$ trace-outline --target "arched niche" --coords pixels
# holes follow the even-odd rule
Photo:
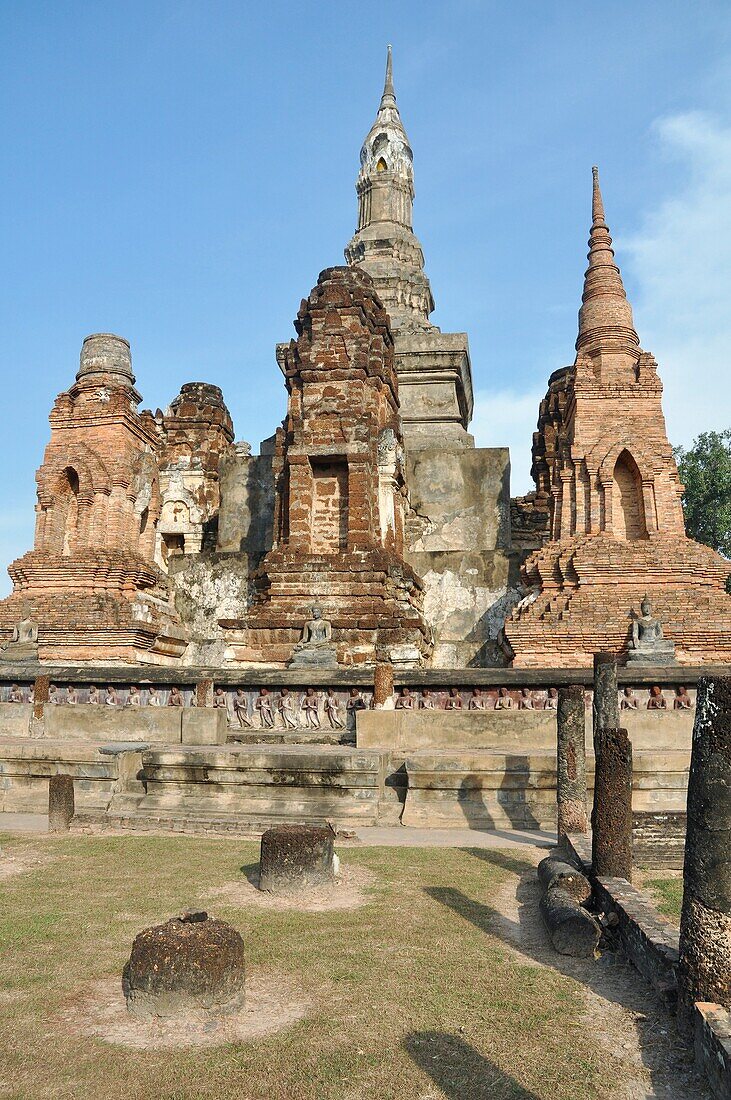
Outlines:
[[[77,542],[79,478],[77,471],[72,466],[68,466],[61,472],[59,488],[59,504],[62,517],[62,554],[69,557]]]
[[[628,450],[624,448],[618,456],[614,467],[612,481],[612,534],[618,539],[630,541],[648,537],[645,515],[641,476],[636,462]]]

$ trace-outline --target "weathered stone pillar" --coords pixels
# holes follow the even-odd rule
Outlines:
[[[594,654],[593,692],[593,736],[596,744],[597,731],[601,729],[617,729],[620,723],[619,712],[616,654],[604,651]]]
[[[213,691],[214,687],[213,680],[207,678],[199,681],[196,685],[196,705],[200,708],[209,707],[213,705]]]
[[[48,809],[49,827],[49,832],[54,833],[68,832],[75,808],[74,801],[74,781],[71,775],[52,775],[49,779],[49,805]]]
[[[585,736],[585,715],[584,690],[582,686],[573,684],[559,687],[557,706],[557,793],[558,815],[557,827],[559,839],[567,833],[588,833]]]
[[[600,728],[595,735],[595,765],[594,796],[592,816],[592,866],[595,875],[631,879],[632,863],[632,748],[626,730]]]
[[[261,841],[259,889],[274,893],[285,893],[308,887],[331,884],[335,878],[334,833],[330,826],[280,825],[271,828],[264,833]]]
[[[692,1028],[693,1006],[695,1001],[714,1002],[731,1010],[731,677],[701,678],[698,688],[687,801],[687,829],[684,868],[684,891],[680,933],[679,994],[679,1023],[686,1032]]]
[[[38,676],[34,681],[33,690],[33,696],[34,706],[33,717],[37,719],[43,718],[44,712],[43,705],[49,701],[50,693],[50,679],[48,675],[43,674]]]
[[[375,667],[374,680],[374,690],[373,703],[374,709],[382,709],[387,702],[391,700],[394,692],[394,679],[393,666],[388,662],[378,662]]]

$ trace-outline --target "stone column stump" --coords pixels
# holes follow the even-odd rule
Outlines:
[[[687,829],[683,877],[684,889],[680,931],[679,994],[678,1016],[681,1028],[688,1033],[692,1030],[694,1001],[711,1002],[731,1010],[731,677],[711,677],[699,680],[687,799]]]
[[[373,705],[374,709],[383,709],[385,705],[391,701],[394,693],[394,676],[393,667],[390,662],[378,662],[375,667],[374,674],[374,684]]]
[[[189,1013],[223,1016],[237,1012],[243,1007],[245,998],[245,961],[244,942],[240,934],[226,922],[211,918],[203,911],[189,911],[162,924],[145,929],[134,940],[130,957],[123,970],[122,985],[129,1013],[139,1018],[180,1016]]]
[[[48,829],[50,833],[57,833],[68,832],[75,812],[74,787],[74,780],[72,775],[52,775],[49,779]]]
[[[617,664],[616,655],[611,652],[605,651],[594,654],[593,689],[593,736],[596,741],[597,731],[601,729],[616,729],[620,726],[619,713],[617,671]]]
[[[588,832],[586,769],[584,689],[581,685],[567,685],[559,688],[557,706],[557,796],[558,814],[557,829],[559,838],[568,833],[584,834]]]
[[[335,877],[334,834],[330,826],[288,825],[278,825],[263,833],[261,843],[259,889],[272,893],[288,893],[311,887],[333,884]]]
[[[631,879],[632,862],[632,747],[625,729],[598,729],[595,734],[595,765],[594,798],[592,816],[592,869],[597,876]]]

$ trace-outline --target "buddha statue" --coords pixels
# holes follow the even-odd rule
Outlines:
[[[675,663],[675,646],[673,642],[664,638],[661,621],[652,615],[652,607],[649,599],[646,594],[641,601],[640,614],[633,618],[628,649],[628,664],[668,665]]]
[[[28,605],[24,605],[21,620],[13,627],[11,639],[0,647],[3,659],[9,661],[29,661],[38,659],[38,625],[31,616]]]
[[[322,616],[320,607],[312,607],[311,617],[304,625],[301,639],[294,647],[293,655],[288,665],[289,668],[301,668],[334,669],[338,667],[336,648],[332,644],[332,624]]]

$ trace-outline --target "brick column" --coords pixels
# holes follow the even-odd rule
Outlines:
[[[587,495],[589,492],[589,487],[581,469],[577,469],[576,474],[576,515],[575,528],[576,534],[583,534],[588,533],[587,526]]]
[[[557,779],[558,831],[559,839],[566,833],[588,833],[586,772],[584,691],[582,685],[568,685],[559,687],[557,709]]]
[[[374,680],[374,688],[373,703],[374,709],[382,709],[385,703],[392,698],[394,691],[394,677],[392,665],[388,662],[378,662],[375,667]]]
[[[312,474],[309,460],[306,455],[295,455],[290,457],[288,496],[288,543],[291,548],[309,552],[312,540]]]
[[[33,717],[37,719],[43,718],[44,712],[44,704],[48,702],[50,697],[50,678],[46,675],[40,675],[34,680],[33,690],[34,708]]]
[[[196,705],[200,708],[213,706],[213,691],[214,685],[212,679],[203,679],[196,684],[195,693],[196,691]]]
[[[77,503],[76,548],[88,546],[92,514],[93,504],[93,492],[86,496],[79,495]]]
[[[692,1029],[694,1001],[715,1002],[731,1010],[731,677],[713,677],[699,680],[687,800],[687,830],[684,866],[684,890],[680,932],[679,994],[678,1017],[681,1028],[688,1033]]]
[[[560,537],[567,538],[571,536],[571,507],[572,503],[571,484],[573,477],[573,472],[570,470],[562,470],[560,474],[561,486]]]
[[[600,728],[595,733],[595,763],[594,796],[592,815],[592,869],[597,876],[617,877],[631,880],[632,862],[632,747],[625,730],[617,728]]]
[[[603,530],[611,534],[613,530],[613,511],[612,492],[613,484],[611,479],[601,481],[601,491],[603,503],[604,515],[604,523]]]
[[[656,515],[654,484],[651,480],[642,481],[642,493],[644,506],[645,524],[648,534],[652,534],[658,531],[658,525]]]
[[[587,533],[596,534],[601,530],[601,504],[603,491],[597,480],[592,479],[590,474],[589,494],[590,492],[590,531]]]

